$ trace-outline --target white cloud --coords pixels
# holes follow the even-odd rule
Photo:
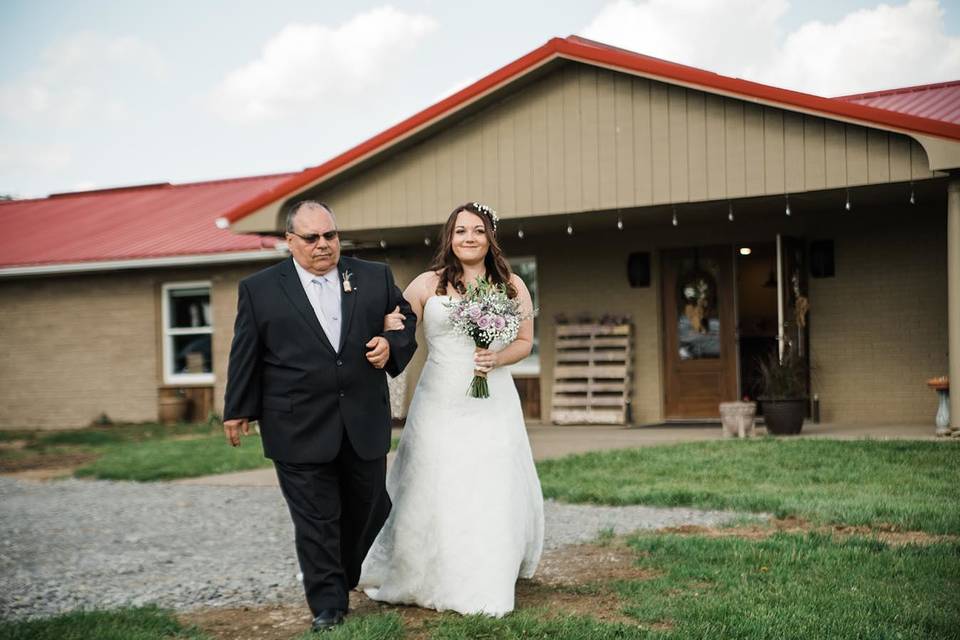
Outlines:
[[[129,110],[123,95],[129,81],[145,76],[156,78],[164,74],[165,66],[160,54],[153,48],[135,37],[127,36],[112,38],[84,31],[63,40],[42,53],[40,64],[13,81],[0,86],[0,116],[18,121],[49,122],[68,125],[94,120],[116,121],[129,117]]]
[[[824,95],[838,95],[960,78],[960,37],[947,36],[939,0],[914,0],[898,5],[880,4],[874,8],[857,10],[832,23],[807,22],[788,34],[780,23],[790,4],[785,0],[758,2],[747,0],[694,0],[678,3],[661,0],[618,0],[605,6],[581,34],[586,37],[676,62],[786,88]]]
[[[273,119],[368,89],[397,68],[401,55],[412,50],[427,35],[436,29],[438,23],[430,16],[409,14],[387,6],[359,14],[336,28],[320,24],[289,24],[266,43],[258,59],[229,73],[208,97],[208,105],[214,112],[231,121],[246,122]]]

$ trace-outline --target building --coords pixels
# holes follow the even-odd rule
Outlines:
[[[516,373],[529,417],[551,421],[557,318],[629,316],[632,327],[630,414],[636,424],[716,418],[718,402],[751,394],[755,356],[786,344],[805,353],[817,370],[811,384],[825,422],[931,423],[936,399],[923,382],[934,375],[960,374],[960,82],[837,98],[823,98],[713,74],[574,37],[558,38],[322,165],[294,174],[236,182],[231,198],[194,214],[215,232],[257,243],[253,234],[277,234],[288,207],[306,197],[331,203],[346,242],[359,254],[389,261],[400,283],[408,281],[428,264],[439,227],[455,204],[478,199],[498,209],[503,248],[537,290],[539,354]],[[201,382],[220,406],[237,280],[263,262],[149,267],[96,272],[56,271],[69,255],[48,260],[41,234],[31,250],[9,259],[7,246],[0,247],[0,278],[5,350],[0,426],[22,425],[33,410],[38,425],[64,424],[73,416],[88,421],[100,410],[124,419],[152,419],[158,394],[185,383],[201,359],[178,352],[165,312],[179,283],[208,283],[213,313],[211,363]],[[126,412],[92,395],[109,385],[105,398],[139,408]],[[7,234],[10,207],[41,204],[0,204],[0,224]],[[35,233],[38,218],[24,214],[21,233]],[[48,271],[16,261],[43,255]],[[135,315],[113,290],[140,301]],[[960,394],[953,394],[952,420],[960,421]],[[51,398],[66,391],[62,408],[48,406]],[[424,357],[420,352],[408,375],[415,377]],[[138,237],[134,226],[123,245],[132,246]],[[275,248],[255,253],[276,260]],[[67,229],[59,240],[74,245]]]

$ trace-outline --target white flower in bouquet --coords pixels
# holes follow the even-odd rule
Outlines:
[[[480,277],[475,282],[468,285],[466,294],[463,298],[445,303],[449,310],[449,318],[454,328],[459,332],[472,338],[476,346],[485,349],[496,341],[507,345],[516,339],[521,321],[525,319],[518,299],[508,297],[505,285],[492,283]],[[485,373],[476,370],[468,392],[471,397],[480,398],[490,397]]]

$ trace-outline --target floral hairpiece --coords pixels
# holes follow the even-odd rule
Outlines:
[[[499,219],[494,209],[484,204],[477,202],[472,202],[471,205],[474,208],[480,213],[488,217],[494,230],[496,232]]]

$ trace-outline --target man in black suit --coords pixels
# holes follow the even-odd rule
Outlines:
[[[333,212],[324,204],[305,200],[292,209],[287,218],[286,237],[292,257],[240,281],[237,314],[229,361],[224,413],[224,430],[230,445],[240,446],[240,433],[248,434],[250,421],[259,421],[265,455],[272,459],[294,524],[296,548],[315,631],[339,625],[348,609],[348,591],[357,585],[362,561],[390,511],[390,502],[385,489],[386,455],[390,446],[390,406],[385,370],[395,377],[403,370],[415,350],[416,316],[404,299],[387,265],[342,256]],[[403,330],[384,332],[384,318],[397,307],[404,316]]]

